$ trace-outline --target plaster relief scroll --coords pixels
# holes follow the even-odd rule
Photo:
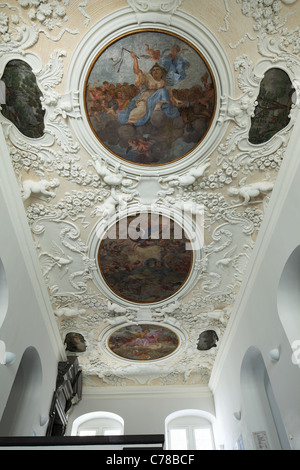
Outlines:
[[[152,21],[158,21],[169,24],[171,23],[172,15],[175,12],[182,2],[182,0],[127,0],[128,4],[132,7],[136,14],[138,22],[141,23],[144,21],[148,21],[150,17]]]

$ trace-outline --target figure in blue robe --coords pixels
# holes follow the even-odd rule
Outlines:
[[[132,124],[139,126],[146,124],[151,117],[153,112],[157,110],[163,111],[167,117],[174,119],[180,115],[176,104],[181,104],[173,95],[172,90],[166,88],[166,82],[163,76],[170,74],[166,81],[175,83],[184,78],[184,70],[187,65],[186,61],[178,56],[178,59],[172,61],[171,56],[165,60],[167,70],[157,63],[154,65],[149,73],[143,71],[139,68],[138,59],[134,52],[131,52],[134,62],[133,69],[136,76],[136,85],[141,90],[139,94],[131,100],[127,108],[116,113],[121,124]],[[184,62],[180,61],[181,58]]]

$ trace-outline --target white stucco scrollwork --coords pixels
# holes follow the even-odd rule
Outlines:
[[[170,24],[172,20],[172,16],[182,2],[182,0],[127,0],[129,7],[130,5],[136,14],[138,22],[140,23],[148,21],[149,19],[158,21],[162,23]]]

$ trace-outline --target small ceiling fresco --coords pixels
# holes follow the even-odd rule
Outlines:
[[[167,357],[177,349],[179,344],[179,338],[174,332],[167,328],[151,324],[143,324],[139,325],[132,325],[121,328],[114,332],[108,339],[108,346],[113,353],[123,358],[136,361],[144,361],[155,360]]]
[[[214,79],[208,65],[197,50],[177,35],[157,30],[149,30],[130,33],[115,40],[99,53],[87,77],[86,90],[86,111],[91,126],[98,139],[113,153],[129,162],[148,165],[156,165],[170,163],[186,155],[202,141],[213,119],[216,99]]]

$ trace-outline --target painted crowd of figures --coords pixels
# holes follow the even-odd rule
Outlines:
[[[148,69],[144,70],[140,64],[140,57],[132,50],[122,47],[122,59],[118,60],[120,76],[117,83],[99,78],[94,83],[89,82],[86,91],[86,99],[88,115],[92,126],[99,139],[111,150],[119,156],[134,163],[153,164],[166,163],[181,157],[201,141],[209,126],[214,112],[215,96],[214,86],[211,75],[208,69],[204,67],[202,75],[197,77],[197,81],[193,86],[183,87],[181,83],[191,83],[187,80],[190,63],[184,56],[185,49],[180,45],[176,44],[162,52],[158,49],[154,50],[147,44],[143,44],[144,53],[142,58],[148,57]],[[122,81],[122,70],[121,65],[126,61],[127,67],[130,60],[132,71],[135,77],[134,83]],[[164,40],[166,35],[157,33]],[[123,52],[127,52],[126,59]]]
[[[156,325],[143,324],[137,326],[133,325],[124,327],[118,330],[111,335],[108,342],[109,348],[117,355],[130,360],[155,360],[169,355],[177,349],[179,342],[177,335],[166,327],[159,327]]]
[[[135,239],[128,237],[114,239],[108,235],[101,243],[98,255],[98,261],[102,276],[112,291],[122,298],[135,302],[154,302],[162,300],[170,296],[182,287],[189,275],[193,258],[192,252],[186,248],[187,240],[184,235],[178,239],[174,237],[174,230],[179,232],[176,222],[162,219],[155,229],[151,223],[151,217],[145,214],[147,224],[153,235],[144,234],[141,238]],[[166,239],[162,236],[164,221],[168,228],[171,224],[170,236]],[[135,220],[135,216],[127,218],[128,227]],[[116,230],[114,226],[110,230],[119,234],[118,222]]]

